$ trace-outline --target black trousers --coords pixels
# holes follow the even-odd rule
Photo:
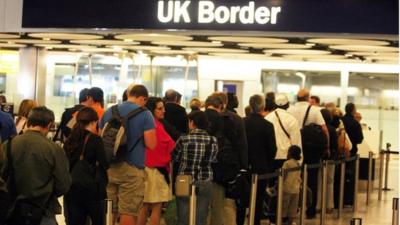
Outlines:
[[[256,201],[255,218],[254,225],[260,225],[261,217],[262,219],[263,208],[263,204],[266,197],[266,194],[267,180],[259,180],[258,183],[257,188]]]
[[[105,225],[105,201],[75,201],[66,199],[66,209],[68,216],[67,225],[71,225],[86,224],[87,217],[91,218],[92,225]]]
[[[318,192],[318,173],[319,169],[317,167],[316,169],[312,169],[308,170],[308,181],[307,183],[312,192],[312,201],[310,205],[307,209],[306,211],[306,215],[310,217],[314,217],[316,214],[317,197],[318,195],[317,190]]]

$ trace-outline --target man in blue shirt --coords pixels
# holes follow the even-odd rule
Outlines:
[[[1,142],[3,142],[8,139],[12,136],[14,136],[18,133],[16,133],[16,128],[13,120],[10,114],[0,111],[0,128]]]
[[[119,225],[135,225],[143,202],[145,173],[144,170],[145,148],[154,149],[157,143],[153,116],[150,111],[145,110],[129,120],[127,126],[128,151],[129,153],[126,157],[125,161],[120,163],[111,164],[108,171],[109,183],[107,189],[108,197],[113,200],[113,211],[114,215],[119,214]],[[122,117],[139,107],[144,107],[148,98],[148,92],[145,86],[141,85],[133,85],[127,90],[128,100],[118,105],[118,111]],[[105,113],[99,124],[102,129],[106,122],[112,118],[112,111],[110,107]],[[117,217],[113,218],[115,223]]]

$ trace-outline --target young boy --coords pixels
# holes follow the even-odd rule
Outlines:
[[[187,135],[183,135],[177,140],[175,149],[173,153],[173,158],[175,162],[179,164],[177,175],[191,175],[197,190],[196,193],[197,197],[196,214],[196,225],[206,225],[206,221],[211,197],[213,173],[211,167],[211,163],[216,161],[216,155],[218,150],[217,141],[215,137],[209,135],[206,131],[208,127],[208,121],[204,112],[199,110],[191,112],[188,116],[190,133]],[[177,197],[177,205],[178,225],[189,225],[189,197]]]
[[[301,170],[296,171],[292,171],[284,174],[283,193],[283,198],[282,217],[287,219],[288,225],[292,225],[293,222],[297,215],[298,204],[299,200],[299,196],[301,181]],[[301,150],[299,146],[293,145],[288,149],[287,159],[283,165],[282,169],[288,169],[298,167],[301,165],[299,161],[301,158]]]

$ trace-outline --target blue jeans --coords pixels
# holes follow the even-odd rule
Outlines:
[[[212,181],[195,181],[194,183],[196,187],[196,199],[196,225],[206,225],[207,221],[208,211],[211,197],[212,189]],[[177,225],[189,225],[189,214],[190,210],[189,209],[190,197],[177,197],[177,212],[178,218]]]

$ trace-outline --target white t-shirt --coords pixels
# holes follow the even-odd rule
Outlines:
[[[298,102],[293,106],[289,107],[287,111],[291,114],[297,119],[300,129],[301,129],[303,125],[303,121],[309,104],[308,102],[301,101],[303,102]],[[325,122],[320,111],[317,107],[313,106],[311,106],[305,125],[310,125],[308,124],[314,123],[318,125],[325,125]]]
[[[277,151],[275,159],[287,159],[287,155],[288,149],[291,145],[296,145],[301,148],[302,146],[300,128],[296,119],[296,118],[286,111],[279,108],[274,111],[268,114],[265,119],[272,123],[274,127],[276,143],[277,147]],[[289,135],[290,139],[288,138],[279,122],[278,118],[275,113],[276,112],[278,114],[284,128]]]

